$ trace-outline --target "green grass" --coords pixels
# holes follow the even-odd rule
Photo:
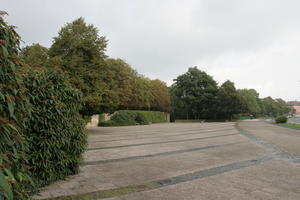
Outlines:
[[[284,125],[293,127],[300,128],[300,124],[288,123],[281,123],[281,125]]]

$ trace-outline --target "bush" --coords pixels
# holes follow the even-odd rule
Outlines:
[[[149,120],[147,119],[146,115],[140,112],[138,112],[137,111],[135,121],[139,124],[141,125],[145,125],[149,124]]]
[[[146,125],[150,123],[155,123],[166,122],[165,115],[165,113],[157,111],[141,111],[125,110],[121,110],[116,113],[112,116],[111,120],[99,123],[100,126],[124,126],[140,124],[141,125]]]
[[[24,68],[17,55],[19,47],[19,37],[12,26],[10,26],[4,21],[3,16],[5,13],[0,11],[0,91],[0,161],[0,199],[28,199],[30,190],[31,182],[29,168],[25,153],[28,147],[28,143],[24,139],[24,130],[27,124],[27,117],[30,113],[30,105],[25,95],[26,91],[23,85],[20,74]]]
[[[286,123],[288,119],[286,118],[288,117],[281,115],[283,116],[279,116],[275,118],[275,122],[278,123]]]
[[[112,120],[107,120],[109,121],[105,121],[99,122],[99,126],[109,127],[110,126],[117,126],[117,123],[116,122]]]
[[[148,121],[148,122],[153,123],[158,123],[167,122],[166,117],[164,112],[154,111],[133,111],[139,113],[140,113],[146,117]]]
[[[86,147],[86,135],[84,131],[85,122],[79,114],[79,110],[81,106],[81,93],[71,87],[67,81],[62,71],[50,69],[41,71],[31,71],[27,73],[24,79],[25,85],[29,92],[30,98],[30,102],[33,106],[32,113],[26,135],[27,139],[30,143],[29,152],[29,162],[31,165],[31,171],[39,186],[42,186],[51,182],[61,179],[78,172],[81,155],[84,151]]]

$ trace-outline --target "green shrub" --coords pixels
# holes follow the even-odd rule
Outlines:
[[[99,125],[102,126],[126,126],[139,124],[141,125],[145,125],[151,123],[157,123],[166,122],[165,116],[165,112],[153,111],[143,111],[125,110],[121,110],[119,111],[113,115],[110,121],[100,122]]]
[[[149,120],[147,119],[146,115],[140,112],[138,112],[137,111],[135,121],[139,124],[141,125],[145,125],[149,124]]]
[[[288,119],[286,118],[288,117],[281,115],[283,116],[279,116],[275,118],[275,122],[278,123],[286,123]]]
[[[24,136],[23,132],[27,124],[27,119],[30,114],[30,105],[25,95],[26,91],[23,85],[20,74],[24,68],[17,55],[19,47],[19,36],[15,31],[13,26],[9,26],[4,20],[3,17],[6,13],[0,11],[0,91],[0,171],[0,199],[28,199],[30,190],[31,182],[28,162],[25,153],[28,147],[28,143],[24,140]]]
[[[109,127],[110,126],[117,126],[117,123],[116,122],[112,120],[108,120],[108,121],[99,122],[99,126]]]
[[[29,92],[30,98],[30,102],[33,106],[32,113],[26,135],[27,139],[30,143],[29,152],[29,161],[31,165],[31,171],[39,186],[61,179],[78,172],[81,155],[84,151],[86,147],[86,135],[84,131],[85,123],[79,113],[81,98],[81,93],[71,87],[63,73],[59,70],[49,69],[41,71],[29,71],[24,78],[24,83]]]
[[[156,111],[133,111],[135,112],[143,114],[146,118],[147,118],[148,122],[154,123],[158,123],[167,122],[166,117],[164,112]]]
[[[135,123],[136,116],[137,116],[136,112],[132,111],[122,110],[120,111],[119,111],[112,116],[111,120],[112,120],[118,123],[129,122],[133,122]]]

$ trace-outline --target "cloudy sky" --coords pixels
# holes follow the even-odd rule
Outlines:
[[[260,93],[261,97],[270,96],[276,98],[280,97],[286,100],[300,99],[300,0],[173,0],[57,0],[1,0],[1,10],[7,11],[9,15],[6,19],[9,23],[15,25],[25,44],[39,43],[47,47],[51,45],[52,39],[63,25],[79,17],[83,16],[88,23],[93,24],[100,30],[100,34],[106,36],[109,41],[107,53],[111,57],[123,59],[131,65],[140,73],[152,79],[158,78],[165,81],[170,85],[173,79],[187,71],[189,67],[195,66],[213,76],[217,82],[221,83],[228,79],[236,83],[237,88],[254,88]]]

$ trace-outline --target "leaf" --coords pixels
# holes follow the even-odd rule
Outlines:
[[[3,45],[2,47],[2,51],[5,59],[6,58],[8,57],[8,53],[7,48],[6,49]]]
[[[15,118],[14,113],[14,108],[13,103],[8,101],[7,103],[9,112],[11,117],[14,118]]]
[[[8,200],[13,200],[13,195],[10,184],[7,181],[2,171],[0,171],[0,190],[4,191],[4,194],[7,196]]]

